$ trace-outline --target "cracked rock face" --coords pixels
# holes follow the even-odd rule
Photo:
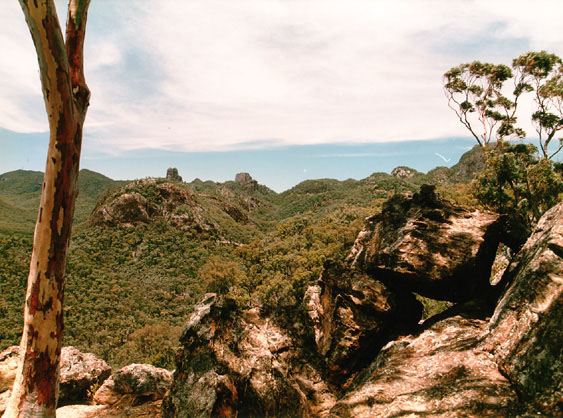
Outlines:
[[[74,347],[69,346],[62,348],[61,355],[60,370],[59,393],[59,405],[66,404],[91,398],[92,394],[90,389],[97,384],[101,384],[110,376],[111,370],[110,366],[103,360],[99,359],[92,353],[83,353]]]
[[[183,347],[179,354],[173,384],[169,393],[164,400],[162,412],[164,417],[202,417],[217,416],[221,417],[266,416],[286,417],[307,416],[323,416],[335,402],[335,398],[326,385],[317,369],[307,361],[299,342],[269,319],[260,317],[256,309],[248,310],[235,319],[231,318],[233,307],[228,300],[215,294],[207,294],[203,301],[197,305],[184,330],[181,340]]]
[[[385,202],[381,213],[367,219],[365,229],[360,232],[348,258],[352,266],[365,272],[389,286],[440,300],[461,301],[480,295],[489,289],[489,277],[499,242],[502,227],[498,215],[491,212],[479,211],[468,211],[450,204],[440,199],[434,192],[434,186],[421,186],[420,192],[413,196],[397,195]]]
[[[326,266],[317,285],[309,287],[306,293],[305,301],[315,334],[315,340],[318,352],[326,360],[327,376],[332,384],[345,387],[348,380],[356,374],[358,370],[374,357],[378,349],[386,343],[392,333],[411,330],[417,325],[422,313],[422,306],[411,293],[392,292],[382,283],[372,279],[364,273]]]
[[[523,399],[549,415],[556,416],[563,415],[563,221],[563,202],[543,214],[534,231],[522,249],[514,258],[505,272],[502,280],[510,284],[497,306],[491,321],[489,342],[502,372],[506,374],[522,395]]]
[[[487,329],[487,321],[457,315],[436,323],[417,336],[409,336],[389,343],[381,351],[375,360],[359,377],[352,388],[335,404],[329,416],[334,418],[419,416],[446,417],[491,417],[510,416],[517,402],[517,397],[508,380],[500,374],[491,354],[482,349],[481,344]]]

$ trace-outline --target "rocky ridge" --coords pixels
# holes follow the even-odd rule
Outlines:
[[[509,286],[496,307],[490,323],[490,333],[487,340],[502,373],[507,376],[525,401],[533,405],[542,412],[549,414],[555,411],[563,411],[563,271],[563,202],[544,214],[531,236],[521,250],[514,258],[505,272],[503,279]]]
[[[172,174],[168,180],[162,180],[151,178],[132,182],[110,193],[100,200],[90,216],[88,221],[90,226],[99,226],[129,228],[154,222],[161,219],[182,231],[192,231],[199,233],[222,234],[222,230],[217,219],[218,214],[230,218],[236,222],[246,223],[250,221],[245,210],[227,200],[195,192],[187,185],[183,184],[178,180],[172,180]]]
[[[345,266],[326,267],[317,284],[311,284],[305,298],[306,318],[296,315],[290,327],[253,309],[240,312],[228,297],[209,293],[198,306],[185,327],[171,390],[163,400],[163,417],[249,416],[314,417],[471,416],[522,416],[539,413],[555,416],[563,413],[561,398],[561,227],[563,216],[563,202],[543,216],[535,232],[511,263],[496,287],[488,281],[498,245],[502,238],[497,229],[498,216],[487,213],[468,213],[440,201],[433,193],[433,189],[424,189],[417,195],[397,198],[388,203],[388,212],[366,220],[370,238],[363,231]],[[417,326],[420,310],[409,296],[413,290],[428,289],[430,294],[463,302]],[[383,270],[370,267],[370,260],[394,261],[393,281]],[[434,270],[436,252],[426,250],[425,246],[440,237],[440,269]],[[419,244],[403,247],[405,225],[412,225],[408,232]],[[445,233],[448,229],[470,231],[462,242],[455,233]],[[415,267],[407,262],[413,254],[421,261]],[[393,215],[386,225],[372,226]],[[460,248],[463,252],[461,267],[457,264]],[[473,269],[479,274],[455,274]],[[417,281],[407,281],[413,273],[418,274]],[[395,256],[381,256],[393,248]],[[406,280],[398,287],[394,281]],[[453,277],[452,281],[435,278]]]
[[[561,272],[563,208],[561,204],[546,214],[524,247],[512,260],[495,287],[484,280],[493,249],[503,238],[498,232],[500,220],[485,212],[466,215],[462,209],[444,204],[427,188],[414,195],[399,196],[387,204],[387,214],[370,217],[347,263],[342,266],[327,265],[318,282],[310,285],[304,304],[307,308],[304,316],[297,313],[289,325],[266,315],[257,308],[242,311],[227,297],[208,294],[186,324],[172,389],[164,402],[164,416],[184,416],[185,411],[203,416],[394,416],[405,414],[439,416],[526,416],[540,413],[557,417],[561,412]],[[433,251],[418,255],[419,266],[410,263],[410,255],[446,236],[457,235],[438,231],[465,230],[467,219],[476,226],[474,242],[490,244],[482,272],[476,279],[455,274],[458,257],[445,252],[440,254],[445,260],[438,270],[423,271],[437,262]],[[427,288],[426,294],[465,302],[417,327],[420,308],[410,292]],[[160,405],[151,392],[138,396],[121,396],[112,406],[94,405],[97,416],[104,416],[102,410],[125,407],[136,417],[145,412],[132,412],[143,405],[155,417]],[[462,265],[475,266],[484,250],[465,250]],[[71,416],[86,416],[95,412],[69,404]],[[455,252],[459,242],[454,239],[441,244]],[[13,355],[1,353],[10,370]],[[455,293],[458,285],[465,288],[470,295]],[[135,404],[146,396],[152,401],[146,404]],[[383,269],[369,267],[374,259]],[[385,240],[385,235],[396,233],[396,239]],[[439,278],[456,277],[457,283]],[[400,260],[387,266],[387,259]],[[418,245],[403,245],[410,240]]]

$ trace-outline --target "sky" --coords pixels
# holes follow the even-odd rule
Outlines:
[[[563,57],[563,33],[560,29],[563,3],[559,0],[518,1],[486,0],[91,0],[85,46],[85,73],[92,95],[85,125],[82,166],[121,179],[163,175],[167,167],[175,165],[186,180],[198,178],[222,181],[233,178],[237,171],[247,171],[264,184],[281,191],[308,177],[363,178],[376,171],[390,171],[394,165],[410,165],[423,172],[437,165],[452,165],[472,144],[464,129],[448,106],[441,84],[441,74],[457,64],[478,60],[510,65],[512,59],[529,50],[546,50]],[[17,0],[1,0],[0,27],[0,147],[0,173],[19,168],[43,170],[48,130],[34,47]],[[66,3],[56,0],[60,21],[65,21]],[[523,123],[523,128],[533,134],[533,128]]]

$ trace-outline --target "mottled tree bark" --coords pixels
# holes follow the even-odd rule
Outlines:
[[[43,94],[49,121],[50,138],[38,218],[35,229],[32,255],[28,279],[19,367],[9,403],[4,417],[54,417],[57,403],[59,366],[63,329],[63,306],[65,282],[64,278],[66,259],[76,196],[83,125],[89,101],[90,94],[84,78],[83,65],[83,48],[89,0],[69,0],[66,35],[66,41],[62,34],[53,0],[19,0],[37,52]]]

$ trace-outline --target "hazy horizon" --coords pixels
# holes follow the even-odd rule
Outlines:
[[[375,172],[391,172],[396,166],[407,166],[424,173],[438,166],[451,166],[457,163],[462,154],[472,148],[477,143],[471,138],[447,138],[443,139],[364,144],[337,144],[299,145],[262,149],[235,150],[222,152],[178,152],[162,150],[135,150],[123,155],[110,156],[88,151],[81,157],[81,169],[89,169],[116,180],[131,180],[148,177],[165,177],[167,168],[176,167],[185,181],[190,182],[196,178],[220,182],[232,180],[238,172],[248,172],[255,180],[277,192],[282,192],[305,180],[325,178],[344,180],[351,178],[359,180],[367,177]],[[0,174],[20,169],[44,172],[47,140],[44,134],[14,134],[10,136],[5,133],[0,136],[0,146],[6,151],[0,155]]]

